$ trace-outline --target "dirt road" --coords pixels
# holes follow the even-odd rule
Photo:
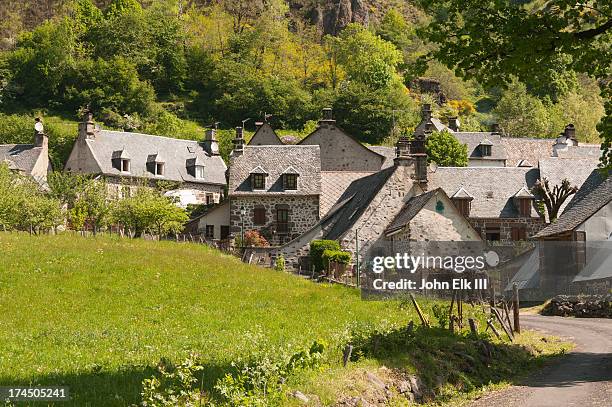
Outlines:
[[[519,406],[524,407],[561,407],[570,406],[589,407],[593,406],[612,407],[612,319],[585,319],[554,317],[547,317],[536,315],[521,315],[521,327],[569,339],[578,345],[571,353],[527,378],[519,385],[486,396],[469,405],[475,407]]]

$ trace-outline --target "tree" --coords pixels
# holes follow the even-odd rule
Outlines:
[[[426,149],[428,156],[428,162],[435,162],[438,166],[450,167],[466,167],[468,164],[468,156],[467,145],[461,143],[450,133],[446,131],[439,132],[434,132],[426,139]]]
[[[464,77],[477,79],[486,85],[493,86],[503,83],[509,84],[514,76],[524,83],[536,87],[540,84],[551,82],[551,73],[559,74],[559,70],[583,73],[598,79],[600,83],[602,97],[606,100],[606,115],[598,127],[603,144],[602,164],[612,167],[612,82],[607,79],[612,73],[612,3],[603,1],[561,0],[552,3],[479,0],[422,0],[421,4],[434,18],[421,32],[422,36],[436,43],[438,47],[428,56],[438,59]]]
[[[541,195],[547,211],[549,221],[551,222],[557,219],[560,210],[565,201],[572,195],[576,193],[578,189],[576,186],[572,186],[568,179],[563,180],[560,185],[556,185],[551,188],[548,179],[544,178],[543,180],[538,180],[532,189],[535,194]]]
[[[525,85],[515,80],[511,83],[506,91],[504,91],[502,97],[493,112],[497,117],[498,122],[505,135],[516,137],[541,136],[555,136],[556,132],[551,127],[551,115],[546,106],[536,97],[528,94]]]

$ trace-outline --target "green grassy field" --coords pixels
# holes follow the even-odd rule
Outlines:
[[[348,325],[357,321],[372,321],[379,325],[405,322],[411,315],[390,302],[362,302],[357,291],[335,286],[315,284],[292,275],[244,265],[235,259],[196,245],[64,236],[35,237],[19,234],[0,234],[0,382],[4,384],[33,383],[40,384],[65,383],[71,387],[76,404],[94,401],[120,405],[137,402],[142,378],[151,374],[151,368],[163,357],[176,360],[182,358],[191,350],[197,350],[206,362],[210,380],[227,370],[231,361],[258,345],[255,338],[265,337],[271,346],[305,346],[319,337],[330,341]]]
[[[472,341],[440,329],[418,330],[417,338],[405,336],[405,328],[409,320],[419,321],[411,307],[396,301],[380,302],[362,301],[357,290],[310,282],[294,275],[242,264],[236,259],[199,245],[122,239],[106,237],[88,238],[67,235],[34,237],[16,233],[0,233],[0,385],[69,385],[74,406],[121,406],[139,403],[142,379],[154,375],[156,366],[162,358],[179,363],[192,351],[197,352],[204,366],[202,387],[209,392],[220,377],[232,370],[232,362],[269,350],[300,350],[318,340],[328,342],[332,361],[327,361],[324,369],[304,373],[288,384],[293,387],[320,394],[330,404],[345,392],[333,383],[343,383],[353,370],[340,369],[340,349],[350,330],[360,326],[362,357],[352,369],[385,365],[417,372],[432,382],[445,372],[452,372],[461,381],[464,361],[452,353],[455,345],[477,351]],[[493,380],[497,383],[528,367],[536,359],[522,348],[500,347],[501,360],[493,370],[481,362],[468,379],[477,384]],[[421,300],[423,309],[430,315],[433,302]],[[561,349],[553,347],[542,355],[551,354]]]

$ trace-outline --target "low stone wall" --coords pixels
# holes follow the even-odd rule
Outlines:
[[[542,315],[567,316],[590,318],[612,318],[612,295],[600,296],[572,296],[560,295],[553,298],[550,303],[546,305],[542,311]]]

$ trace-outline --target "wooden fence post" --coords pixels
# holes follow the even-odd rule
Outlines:
[[[469,318],[468,320],[471,332],[475,335],[478,335],[477,325],[476,321],[472,318]]]
[[[520,334],[521,330],[520,331],[519,309],[519,292],[518,288],[517,283],[513,283],[513,306],[514,326],[514,330],[515,332]]]
[[[343,366],[346,367],[350,358],[352,353],[353,347],[352,345],[348,344],[345,348],[343,352]]]
[[[413,294],[411,293],[410,292],[410,297],[419,317],[420,318],[423,325],[429,328],[430,326],[429,322],[428,322],[418,304]]]

